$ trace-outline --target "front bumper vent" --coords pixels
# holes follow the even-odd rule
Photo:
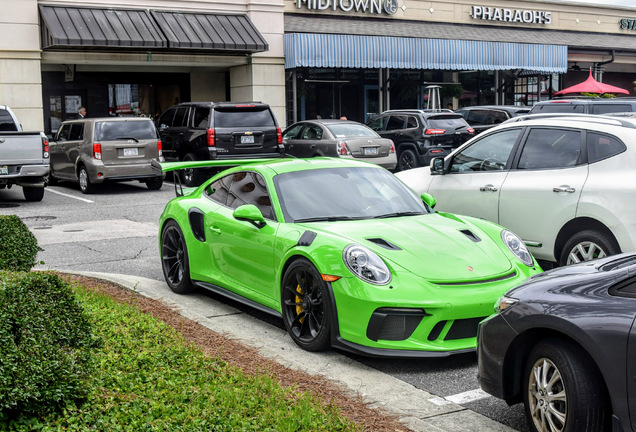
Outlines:
[[[376,341],[380,340],[395,341],[407,340],[412,334],[425,316],[431,316],[422,309],[402,308],[379,308],[373,312],[367,328],[367,337],[371,340]]]

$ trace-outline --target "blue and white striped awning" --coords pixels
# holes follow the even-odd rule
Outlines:
[[[565,73],[567,69],[567,46],[563,45],[530,44],[522,43],[478,41],[376,36],[300,33],[289,33],[284,35],[285,68],[289,69],[302,67],[419,69],[446,70],[530,70],[546,73]]]

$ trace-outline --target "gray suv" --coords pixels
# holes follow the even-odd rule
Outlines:
[[[557,98],[546,101],[539,102],[530,110],[530,114],[557,113],[594,114],[606,114],[613,113],[632,112],[636,111],[636,99],[632,98],[588,98],[584,99],[568,98]]]
[[[390,139],[394,142],[397,154],[398,164],[396,171],[400,171],[422,166],[427,166],[432,158],[447,155],[466,141],[474,136],[474,130],[461,115],[457,114],[450,110],[415,110],[406,109],[386,111],[368,121],[367,125],[381,136]]]
[[[151,119],[132,117],[105,117],[74,120],[63,122],[50,145],[50,166],[49,185],[61,180],[78,182],[82,193],[93,193],[97,185],[109,181],[120,181],[135,180],[145,183],[150,190],[160,189],[163,182],[163,176],[158,176],[152,171],[151,160],[164,161],[161,142],[154,124]]]

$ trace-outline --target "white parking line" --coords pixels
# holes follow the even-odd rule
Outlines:
[[[52,189],[50,188],[45,189],[49,192],[75,199],[89,203],[93,203],[95,202],[84,198],[77,197],[72,195],[63,193]]]
[[[472,402],[490,397],[490,395],[481,389],[477,389],[457,394],[445,397],[446,398],[438,397],[429,399],[429,401],[439,406],[445,405],[449,403],[454,403],[460,405]]]

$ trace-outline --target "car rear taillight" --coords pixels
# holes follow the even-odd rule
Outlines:
[[[443,129],[428,129],[425,131],[425,135],[437,135],[444,134],[446,131]]]
[[[207,129],[207,143],[208,147],[216,146],[215,145],[215,130],[211,128],[209,129]]]
[[[281,144],[283,143],[282,132],[280,127],[278,127],[276,128],[277,132],[277,144]]]
[[[391,139],[390,141],[391,146],[390,149],[390,153],[395,153],[396,149],[395,151],[395,146],[393,141]]]
[[[467,127],[467,132],[469,133],[473,133],[475,132],[474,128],[470,127],[468,129]]]
[[[102,153],[101,144],[99,143],[93,143],[93,158],[101,160],[102,158]]]
[[[49,144],[48,137],[47,139],[44,135],[42,138],[42,143],[43,157],[44,159],[48,159],[49,157]]]
[[[162,144],[161,140],[158,140],[157,143],[158,156],[161,157],[162,155]]]
[[[348,148],[347,147],[345,142],[338,142],[337,146],[337,150],[339,155],[349,155],[350,153]]]

